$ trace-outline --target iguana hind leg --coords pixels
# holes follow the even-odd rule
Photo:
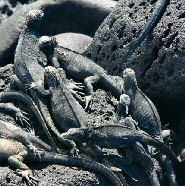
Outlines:
[[[19,153],[20,154],[14,155],[9,157],[8,160],[9,164],[17,169],[16,172],[24,178],[30,183],[32,183],[31,179],[35,181],[39,181],[39,180],[33,177],[33,173],[32,172],[27,165],[23,163],[24,159],[24,158],[27,154],[26,150]]]

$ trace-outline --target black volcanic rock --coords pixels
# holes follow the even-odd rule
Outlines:
[[[120,0],[113,10],[101,25],[95,34],[94,40],[87,50],[86,55],[90,57],[97,63],[106,69],[112,75],[118,75],[122,76],[122,71],[127,67],[133,68],[136,72],[137,78],[139,83],[139,87],[150,97],[160,102],[165,100],[169,101],[176,100],[184,101],[185,97],[185,45],[185,31],[184,33],[185,25],[184,23],[185,19],[185,0],[175,0],[167,7],[166,11],[152,33],[145,40],[130,58],[124,63],[122,62],[122,58],[125,54],[132,41],[136,39],[140,31],[144,28],[154,9],[156,1],[138,0],[139,1],[129,0]]]
[[[56,35],[55,36],[57,41],[59,45],[60,46],[64,46],[62,47],[68,48],[79,53],[81,53],[85,52],[85,49],[86,51],[88,44],[89,46],[93,39],[93,38],[84,34],[74,33],[73,33],[69,32],[71,33],[64,33]]]

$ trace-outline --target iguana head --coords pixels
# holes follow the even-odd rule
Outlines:
[[[85,132],[86,131],[80,128],[72,128],[70,129],[66,132],[61,134],[61,138],[62,137],[65,139],[73,140],[73,141],[82,143],[85,142],[85,136],[86,138]]]
[[[43,11],[42,10],[34,9],[35,10],[31,10],[27,13],[26,17],[25,24],[27,27],[27,28],[32,29],[38,28],[40,25],[42,19],[44,15]]]
[[[127,68],[123,71],[123,75],[124,87],[127,88],[136,88],[137,87],[137,83],[136,76],[134,70],[130,69],[132,68]]]
[[[57,42],[55,37],[54,36],[52,37],[46,36],[42,36],[41,38],[40,36],[38,47],[39,45],[39,49],[43,51],[45,53],[49,54],[53,53],[55,47],[57,46]]]
[[[119,104],[124,106],[125,110],[125,113],[128,114],[128,108],[130,104],[130,97],[126,94],[122,94],[120,97],[120,99]]]
[[[65,77],[66,79],[65,71],[62,69],[57,69],[51,66],[47,66],[49,67],[45,67],[45,69],[44,78],[46,83],[49,88],[54,87],[56,87],[60,85],[60,81],[62,81]]]

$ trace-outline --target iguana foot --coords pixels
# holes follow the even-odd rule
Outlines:
[[[32,180],[38,182],[40,181],[36,178],[34,177],[33,176],[32,171],[30,170],[21,170],[17,169],[16,172],[17,174],[22,176],[22,178],[25,178],[28,182],[32,184],[33,183]]]
[[[78,157],[79,153],[79,150],[75,147],[76,148],[72,148],[69,152],[69,155],[74,157]]]
[[[30,83],[32,84],[25,84],[25,90],[27,91],[31,89],[37,89],[38,87],[39,86],[35,83]]]
[[[92,95],[87,95],[89,96],[85,96],[85,110],[89,110],[87,109],[91,108],[92,102]]]
[[[69,82],[67,85],[68,90],[69,89],[82,91],[84,88],[85,87],[81,84],[83,83],[77,83]]]
[[[27,128],[30,128],[31,127],[29,121],[28,123],[29,120],[30,119],[25,116],[23,116],[27,114],[27,113],[23,111],[22,111],[18,108],[17,108],[15,116],[16,117],[16,121],[21,123],[22,126],[24,126],[23,122],[24,123],[25,123]]]
[[[81,97],[79,92],[72,90],[70,90],[70,91],[73,96],[79,103],[83,104],[84,103],[84,99]],[[84,96],[84,95],[83,94],[83,96]]]

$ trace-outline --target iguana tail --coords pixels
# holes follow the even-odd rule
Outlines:
[[[123,58],[124,61],[126,61],[134,52],[137,48],[138,47],[139,47],[142,42],[147,36],[148,35],[149,35],[157,24],[160,19],[162,16],[166,8],[169,1],[170,0],[158,0],[156,4],[155,9],[153,13],[153,14],[143,30],[141,32],[138,37],[135,41],[133,41],[129,47],[129,48],[126,54]]]
[[[112,93],[115,97],[119,98],[122,93],[122,91],[121,86],[113,79],[114,78],[106,74],[104,77],[101,77],[101,82],[104,87]]]
[[[51,146],[44,142],[34,135],[29,133],[26,135],[29,135],[29,138],[31,142],[34,142],[32,143],[37,145],[36,146],[42,149],[44,149],[50,152],[51,151],[53,150]]]
[[[151,137],[147,135],[143,135],[142,140],[141,138],[141,142],[146,144],[149,145],[153,146],[160,150],[162,152],[166,154],[171,160],[171,161],[175,163],[175,164],[180,163],[173,151],[166,145],[162,142]]]
[[[123,186],[123,185],[118,177],[109,169],[102,164],[99,163],[94,161],[81,158],[69,156],[67,155],[62,155],[46,152],[41,152],[40,155],[40,159],[39,157],[37,161],[40,162],[48,163],[57,164],[68,166],[83,168],[88,170],[91,171],[97,172],[101,174],[107,178],[114,186]]]
[[[22,92],[16,91],[10,91],[6,92],[1,92],[0,95],[0,101],[6,102],[12,100],[19,100],[25,103],[26,103],[33,113],[34,113],[41,124],[44,131],[50,141],[50,142],[52,145],[53,149],[57,152],[58,152],[56,145],[52,137],[51,136],[46,124],[40,112],[32,99],[28,96]]]

